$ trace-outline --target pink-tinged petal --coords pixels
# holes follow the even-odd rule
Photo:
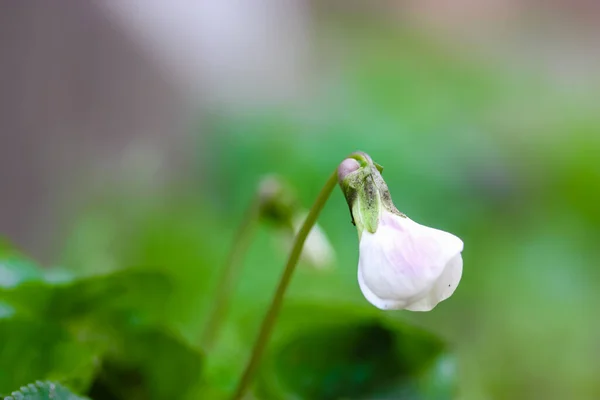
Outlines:
[[[358,275],[360,287],[368,301],[381,309],[418,309],[427,310],[432,308],[440,301],[450,296],[458,283],[462,269],[462,260],[459,255],[463,248],[463,242],[452,234],[420,225],[409,219],[384,211],[376,233],[363,232],[360,242],[359,270]],[[448,289],[441,287],[443,281]]]

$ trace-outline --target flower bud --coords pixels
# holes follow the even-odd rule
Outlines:
[[[418,224],[397,210],[392,201],[386,184],[381,175],[382,168],[373,162],[369,156],[364,153],[354,153],[341,163],[338,169],[339,182],[349,206],[353,222],[357,228],[359,236],[359,252],[358,279],[359,285],[366,299],[375,306],[381,309],[405,309],[413,311],[430,311],[440,302],[451,296],[459,283],[462,273],[462,258],[463,242],[457,237],[449,233]]]
[[[300,229],[308,213],[301,205],[294,192],[293,188],[282,179],[273,175],[269,175],[262,180],[259,186],[259,195],[260,217],[272,223],[282,234],[282,243],[285,247],[290,248],[294,237]],[[333,265],[335,260],[335,253],[327,237],[319,225],[315,224],[306,239],[301,256],[302,260],[316,269],[325,269]]]

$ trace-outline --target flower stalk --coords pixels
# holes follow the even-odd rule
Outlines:
[[[209,351],[213,346],[216,338],[226,314],[228,308],[235,283],[238,279],[243,263],[243,259],[254,235],[260,218],[261,208],[261,201],[258,194],[250,204],[238,229],[226,262],[222,270],[212,306],[205,328],[202,335],[201,342],[205,350]]]
[[[201,337],[201,343],[204,349],[210,351],[214,345],[215,340],[226,317],[233,291],[240,276],[244,258],[259,222],[269,222],[272,228],[276,229],[279,235],[286,237],[290,236],[290,243],[301,227],[306,215],[291,186],[279,177],[273,175],[269,175],[260,180],[256,194],[247,210],[234,238],[227,260],[222,269],[208,319]],[[324,233],[315,225],[310,232],[304,246],[301,257],[309,264],[316,269],[323,269],[331,265],[335,255]]]
[[[264,318],[257,338],[253,347],[251,355],[236,389],[231,400],[241,400],[247,391],[253,379],[260,362],[262,356],[270,337],[282,305],[284,296],[292,277],[301,254],[305,242],[320,213],[335,187],[338,183],[338,173],[336,168],[323,187],[318,195],[294,241],[293,246],[269,308]]]

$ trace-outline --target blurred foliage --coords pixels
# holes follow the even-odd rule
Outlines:
[[[43,270],[3,245],[0,266],[0,343],[12,343],[0,349],[0,393],[5,394],[36,379],[54,379],[98,399],[225,398],[233,389],[245,363],[284,262],[285,253],[273,245],[273,231],[263,226],[251,247],[224,329],[214,350],[204,358],[198,342],[216,276],[236,227],[263,174],[276,172],[292,182],[305,206],[310,205],[326,178],[346,154],[362,149],[385,167],[384,174],[398,208],[416,221],[455,233],[465,241],[463,280],[453,297],[429,313],[380,312],[367,305],[356,284],[357,238],[341,194],[335,192],[319,221],[338,252],[338,269],[329,272],[298,268],[255,389],[265,399],[330,399],[351,395],[357,398],[464,399],[600,399],[598,338],[600,327],[593,304],[600,302],[599,240],[600,236],[600,115],[590,94],[564,90],[538,74],[520,73],[475,61],[466,54],[412,32],[345,20],[319,27],[333,49],[331,65],[324,65],[324,82],[310,102],[202,119],[196,187],[177,187],[155,199],[107,191],[76,212],[59,260],[64,269]]]

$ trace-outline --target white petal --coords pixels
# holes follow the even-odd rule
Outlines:
[[[457,287],[462,275],[463,263],[462,256],[458,253],[448,264],[441,276],[440,276],[426,296],[406,306],[405,309],[412,311],[430,311],[440,302],[448,298],[453,294]]]
[[[365,297],[371,304],[380,309],[385,310],[396,310],[405,308],[406,304],[406,301],[400,300],[396,300],[384,299],[379,297],[371,291],[365,282],[363,276],[363,272],[359,263],[358,274],[358,280],[359,286],[362,292]]]
[[[380,219],[378,229],[374,234],[364,231],[361,237],[358,278],[361,289],[369,302],[381,309],[427,309],[435,299],[443,297],[448,292],[437,287],[438,281],[443,281],[455,287],[462,271],[462,258],[457,268],[454,259],[462,250],[464,243],[454,235],[418,224],[408,218],[385,212]],[[454,282],[458,274],[458,280]]]

